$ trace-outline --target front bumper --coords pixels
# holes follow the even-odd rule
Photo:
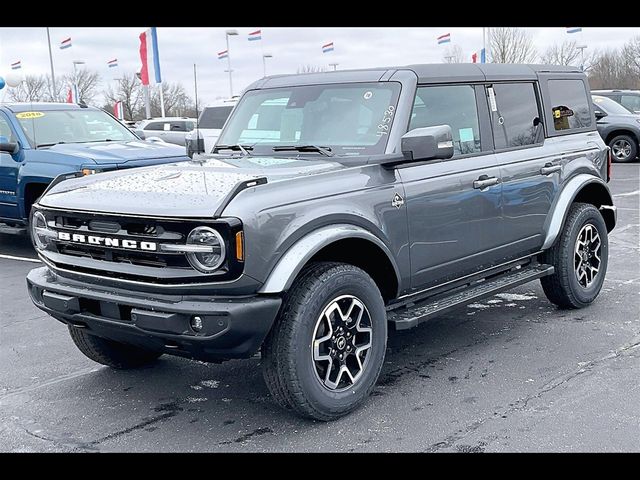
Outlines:
[[[27,277],[27,283],[30,296],[36,306],[62,322],[85,329],[98,336],[156,351],[208,361],[219,361],[234,358],[247,358],[257,352],[275,320],[282,301],[280,297],[263,295],[228,297],[216,297],[196,295],[173,295],[157,294],[152,297],[148,294],[122,289],[108,289],[59,277],[45,266],[30,271]],[[191,330],[190,321],[195,314],[202,318],[203,328],[198,332]]]

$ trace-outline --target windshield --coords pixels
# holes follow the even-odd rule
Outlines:
[[[87,142],[137,140],[137,138],[129,129],[101,110],[77,109],[79,110],[49,110],[37,112],[20,112],[15,115],[32,146],[49,146],[60,143],[83,143]]]
[[[593,100],[597,108],[599,108],[606,113],[615,115],[617,114],[628,115],[633,113],[620,104],[609,98],[600,96],[592,96]]]
[[[271,153],[275,147],[313,145],[329,149],[336,155],[380,154],[384,152],[394,116],[401,85],[396,82],[377,82],[369,83],[311,85],[249,91],[242,97],[217,144],[222,145],[242,145],[253,146],[256,151],[262,150]]]
[[[206,107],[201,114],[198,123],[198,127],[204,129],[222,129],[223,126],[233,108],[232,106],[223,106],[219,107]]]

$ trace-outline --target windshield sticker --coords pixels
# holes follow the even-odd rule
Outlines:
[[[32,111],[34,112],[28,111],[30,112],[22,112],[15,114],[16,118],[21,119],[30,119],[39,118],[44,116],[46,115],[42,112]]]
[[[385,111],[383,116],[382,121],[378,126],[377,132],[377,136],[388,135],[389,127],[391,122],[392,122],[395,109],[394,105],[389,105]]]
[[[373,95],[374,94],[370,91],[366,91],[363,96],[363,97],[365,100],[369,100]]]
[[[473,142],[474,140],[474,136],[473,129],[471,128],[461,128],[463,129],[459,129],[459,137],[461,142]]]
[[[298,161],[294,159],[278,158],[265,158],[249,157],[245,157],[244,159],[256,164],[260,166],[268,167],[269,166],[280,165],[290,163]]]

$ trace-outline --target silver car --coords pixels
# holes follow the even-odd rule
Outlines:
[[[161,118],[154,118],[141,121],[133,131],[143,139],[148,139],[151,137],[156,137],[166,142],[184,146],[186,134],[194,129],[196,124],[196,119],[185,117],[165,117]]]

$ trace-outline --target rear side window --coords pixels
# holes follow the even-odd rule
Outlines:
[[[144,127],[144,130],[152,130],[156,131],[163,130],[163,125],[165,125],[161,122],[151,122]]]
[[[520,147],[534,144],[542,140],[542,128],[537,99],[533,83],[505,83],[503,84],[494,84],[488,88],[489,101],[491,114],[495,148],[500,149]]]
[[[208,107],[204,109],[199,118],[199,128],[208,129],[221,129],[232,110],[233,106],[222,106],[220,107]]]
[[[454,155],[459,155],[475,153],[481,151],[478,117],[475,90],[471,85],[455,85],[451,86],[440,86],[418,87],[410,122],[409,129],[443,125],[449,125],[452,129],[454,144]]]
[[[621,104],[632,112],[636,113],[640,113],[640,95],[622,95],[620,102]]]
[[[575,129],[579,129],[591,126],[591,114],[589,106],[590,101],[583,80],[548,80],[549,97],[551,102],[551,112],[553,119],[553,126],[556,131],[563,131]]]
[[[180,121],[178,122],[171,122],[170,126],[170,130],[173,131],[178,131],[182,132],[186,131],[185,128],[185,122]]]

